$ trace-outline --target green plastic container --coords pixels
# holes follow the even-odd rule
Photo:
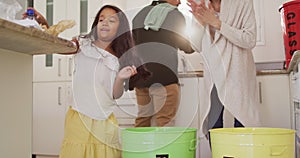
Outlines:
[[[125,158],[195,158],[197,145],[198,143],[197,138],[197,128],[165,127],[140,127],[136,128],[129,128],[123,129],[121,133],[122,137],[122,157]]]
[[[270,128],[220,128],[210,130],[211,141],[212,151],[212,158],[294,158],[295,154],[295,131],[290,129]]]

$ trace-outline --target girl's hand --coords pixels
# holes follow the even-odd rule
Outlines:
[[[29,9],[33,9],[34,11],[34,15],[36,20],[39,24],[44,25],[48,28],[49,28],[48,22],[47,21],[41,13],[40,13],[35,9],[31,7],[26,8]],[[22,14],[24,20],[27,16],[27,13],[25,12]]]
[[[124,88],[124,81],[134,75],[137,74],[137,71],[135,66],[127,66],[123,68],[118,72],[113,88],[113,98],[116,99],[120,98],[122,96]]]
[[[118,74],[118,78],[123,80],[127,79],[136,74],[137,74],[137,71],[135,66],[127,66],[125,67],[120,70]]]

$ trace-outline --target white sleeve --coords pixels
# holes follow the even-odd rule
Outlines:
[[[244,3],[242,4],[244,5],[239,7],[246,8],[240,13],[241,12],[236,13],[235,18],[242,17],[241,22],[242,20],[240,28],[234,27],[230,25],[225,22],[222,22],[221,26],[220,33],[232,43],[242,48],[249,49],[251,49],[255,47],[256,43],[256,35],[257,37],[256,30],[256,22],[254,10],[253,6],[252,1],[246,1],[249,3]]]
[[[191,44],[194,50],[198,52],[201,52],[202,50],[202,41],[205,31],[205,26],[204,26],[200,24],[193,18],[192,21],[191,40],[190,38],[191,42]]]

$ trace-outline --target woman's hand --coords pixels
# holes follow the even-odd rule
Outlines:
[[[200,0],[200,1],[199,5],[195,0],[187,0],[188,3],[187,4],[191,9],[190,11],[194,16],[197,21],[202,25],[205,26],[206,24],[201,18],[198,13],[200,5],[204,5],[205,7],[205,2],[204,0]]]
[[[26,9],[33,9],[34,11],[34,15],[36,20],[39,24],[44,25],[48,28],[49,28],[48,22],[47,21],[42,14],[37,11],[36,9],[29,7]],[[24,20],[27,16],[27,13],[26,12],[22,14]]]
[[[205,4],[200,4],[198,8],[197,7],[196,11],[198,18],[200,18],[204,23],[208,24],[218,30],[220,30],[221,24],[221,22],[216,15],[216,14],[215,10],[214,10],[212,5],[210,1],[208,4],[208,7],[205,6]]]
[[[189,4],[188,4],[191,8],[191,12],[194,16],[198,22],[204,26],[206,24],[210,25],[218,30],[220,30],[221,26],[221,21],[216,17],[215,12],[212,5],[209,1],[208,6],[207,8],[204,1],[205,0],[200,0],[200,3],[198,4],[194,1],[196,0],[188,0]]]
[[[135,66],[127,66],[123,68],[119,71],[119,72],[117,77],[122,80],[123,80],[127,79],[136,74],[137,74],[137,71]]]

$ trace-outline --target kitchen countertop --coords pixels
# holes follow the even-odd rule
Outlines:
[[[257,72],[257,76],[266,75],[274,75],[285,74],[289,74],[289,72],[287,70],[283,69],[279,70],[281,69],[277,70],[258,70]]]
[[[190,71],[186,72],[179,72],[178,74],[179,78],[188,78],[199,77],[203,77],[203,71]],[[275,75],[284,74],[288,74],[290,73],[286,70],[260,70],[258,71],[257,72],[257,76],[268,75]]]
[[[267,70],[258,70],[257,72],[257,76],[266,75],[273,75],[288,74],[292,71],[296,69],[297,68],[297,64],[300,63],[300,50],[298,51],[296,51],[293,56],[288,69],[277,69],[271,70],[273,69]],[[178,78],[184,78],[199,77],[203,77],[203,71],[199,71],[201,70],[197,71],[193,71],[183,72],[179,72],[178,76],[180,77]]]
[[[289,74],[289,71],[287,70],[282,69],[284,70],[261,70],[257,71],[257,76],[268,75],[276,75],[285,74]],[[186,72],[179,72],[178,74],[179,78],[188,78],[199,77],[203,77],[203,71],[190,71]]]
[[[185,72],[179,72],[178,75],[179,78],[188,78],[199,77],[203,77],[203,71],[189,71]]]
[[[36,54],[42,54],[63,53],[67,53],[76,51],[76,47],[71,41],[54,36],[46,33],[41,30],[33,28],[26,27],[6,20],[0,18],[0,48],[6,50],[33,55]]]

